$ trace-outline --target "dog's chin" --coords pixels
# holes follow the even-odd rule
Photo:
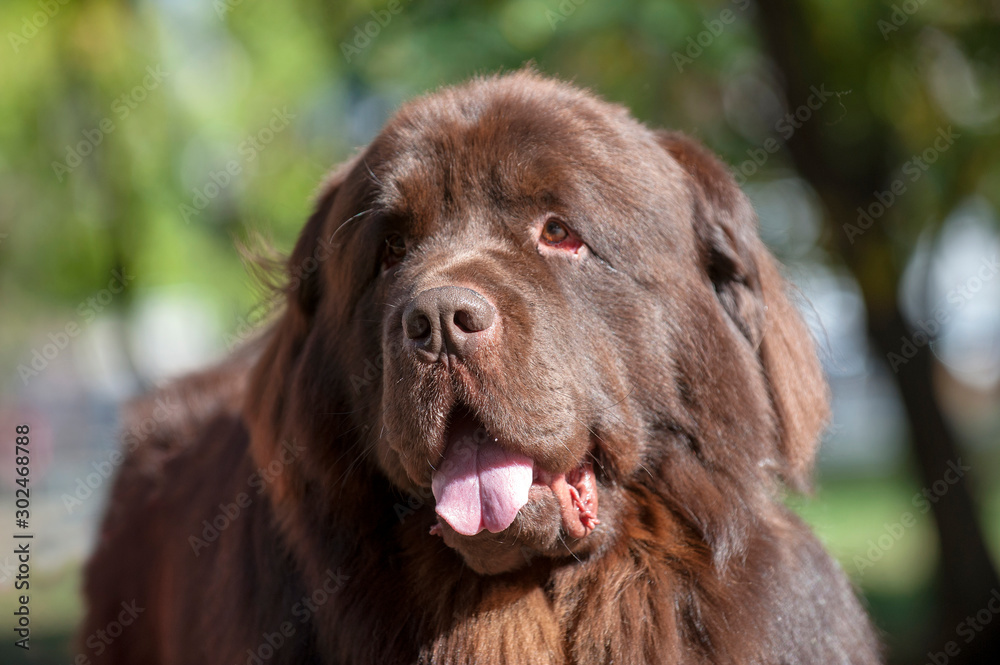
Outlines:
[[[574,538],[568,535],[563,527],[560,503],[548,488],[536,485],[531,488],[528,502],[520,511],[511,525],[502,532],[494,533],[484,530],[472,536],[463,535],[454,530],[443,518],[431,529],[431,537],[440,536],[448,546],[460,554],[468,567],[480,575],[494,575],[511,572],[527,567],[540,558],[557,559],[580,556],[591,550],[600,538],[600,530],[581,539]]]
[[[446,520],[439,517],[425,536],[430,541],[437,541],[440,536],[446,545],[461,555],[469,568],[482,575],[496,575],[524,568],[540,557],[553,559],[578,556],[591,550],[602,537],[604,529],[599,528],[582,538],[573,538],[564,527],[561,504],[549,487],[536,483],[530,489],[528,502],[520,509],[513,522],[499,534],[484,530],[472,535],[462,535],[451,527]],[[419,485],[409,477],[396,455],[390,452],[381,458],[381,471],[401,492],[433,502],[430,488]]]

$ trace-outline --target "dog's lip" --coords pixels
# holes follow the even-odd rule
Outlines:
[[[551,491],[558,501],[564,529],[569,536],[580,539],[590,534],[600,523],[598,517],[598,488],[592,464],[586,458],[582,463],[568,473],[551,473],[543,470],[536,472],[537,481],[533,482],[533,486],[539,485]]]

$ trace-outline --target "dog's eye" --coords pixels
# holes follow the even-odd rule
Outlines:
[[[399,263],[405,256],[407,249],[405,240],[400,234],[391,234],[386,238],[382,256],[382,262],[383,268],[389,268]]]
[[[583,245],[582,240],[572,232],[564,222],[558,218],[552,217],[546,219],[542,226],[539,238],[539,249],[546,249],[550,248],[577,253]]]
[[[555,219],[550,219],[545,224],[542,231],[541,239],[548,244],[553,245],[557,245],[565,241],[570,235],[568,229],[559,221]]]

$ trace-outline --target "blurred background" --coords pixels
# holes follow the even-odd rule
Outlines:
[[[0,445],[0,534],[14,534],[14,425],[30,424],[32,500],[31,651],[12,650],[9,627],[15,605],[13,539],[0,543],[0,661],[73,663],[71,639],[81,612],[80,567],[90,548],[121,442],[145,433],[118,431],[117,409],[130,396],[220,357],[252,335],[261,319],[260,293],[239,260],[235,243],[260,233],[288,252],[307,214],[315,187],[330,167],[370,140],[401,101],[436,87],[533,61],[540,71],[574,81],[628,107],[645,123],[688,131],[725,158],[758,209],[763,237],[786,266],[819,344],[833,392],[835,414],[820,455],[815,496],[787,498],[815,529],[857,585],[885,638],[891,663],[994,663],[998,652],[1000,528],[1000,3],[896,0],[650,2],[601,0],[389,1],[137,0],[4,0],[0,13]]]

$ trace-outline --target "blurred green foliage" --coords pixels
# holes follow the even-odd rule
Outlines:
[[[570,78],[626,105],[650,124],[688,129],[736,164],[772,132],[760,107],[777,104],[775,74],[764,58],[752,18],[757,8],[746,0],[710,3],[522,0],[465,3],[396,1],[393,15],[385,2],[291,2],[164,0],[160,2],[8,0],[0,14],[0,34],[5,35],[0,69],[0,227],[5,233],[0,274],[4,297],[74,303],[105,283],[111,266],[125,264],[137,272],[137,289],[191,280],[223,303],[249,304],[242,271],[234,259],[232,240],[250,228],[264,229],[287,248],[307,210],[309,196],[324,171],[370,137],[393,105],[417,93],[473,75],[534,62],[544,72]],[[807,5],[818,36],[832,53],[842,53],[843,69],[816,83],[845,93],[821,122],[836,118],[839,140],[870,123],[886,124],[912,153],[925,149],[937,128],[964,118],[969,138],[906,199],[916,221],[901,237],[904,248],[954,204],[948,195],[976,190],[996,203],[1000,198],[996,105],[1000,98],[993,33],[979,28],[985,12],[972,3],[926,4],[884,40],[879,25],[893,14],[890,6],[857,0]],[[295,120],[253,159],[240,161],[241,173],[187,223],[181,212],[231,159],[240,160],[240,143],[263,129],[274,110],[288,108]],[[161,84],[141,90],[149,67],[167,72]],[[722,30],[703,47],[690,48],[713,24]],[[864,146],[849,146],[842,159],[864,161]],[[764,173],[779,172],[786,161],[779,152]],[[741,99],[755,82],[760,99]],[[80,153],[79,165],[63,172],[55,164],[72,164]],[[726,106],[747,102],[728,117]],[[806,100],[783,100],[792,109]],[[49,19],[42,7],[56,7]],[[108,119],[113,131],[99,131]]]

